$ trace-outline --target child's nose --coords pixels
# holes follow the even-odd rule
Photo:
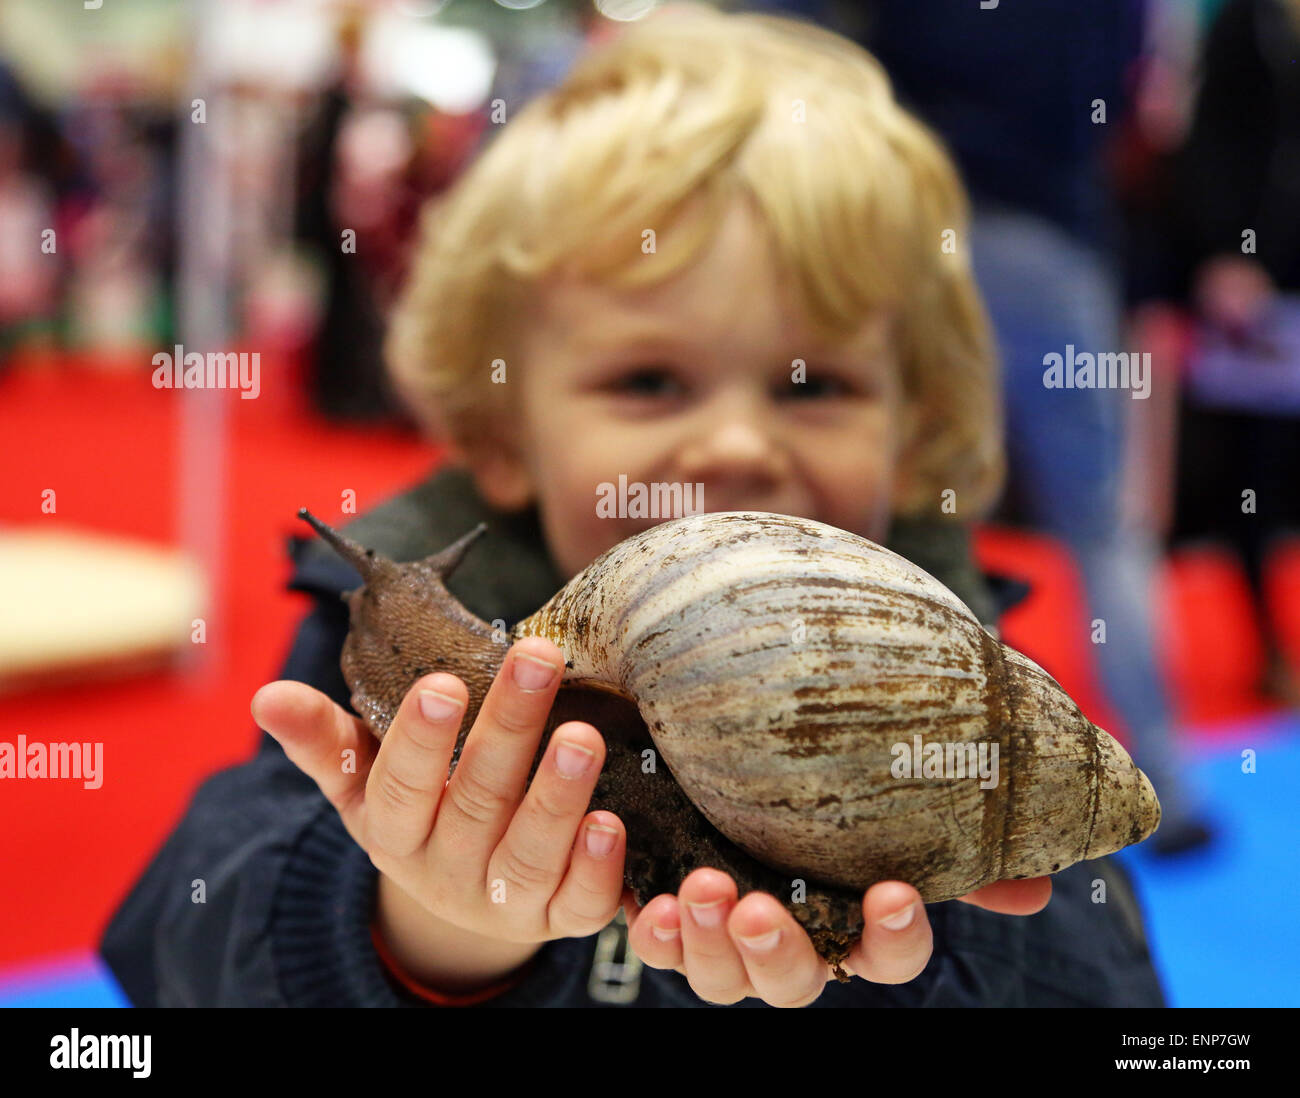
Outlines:
[[[770,428],[766,427],[756,414],[733,414],[707,422],[699,435],[684,446],[681,452],[682,476],[689,481],[716,482],[726,479],[774,479],[781,476],[784,465],[781,453]]]

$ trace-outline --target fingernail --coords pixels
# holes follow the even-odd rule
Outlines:
[[[588,770],[594,757],[594,752],[582,746],[565,741],[561,741],[558,746],[556,753],[556,768],[564,778],[575,778],[580,776]]]
[[[897,931],[906,928],[913,921],[916,906],[913,901],[907,907],[877,921],[879,925],[888,929]]]
[[[757,952],[765,952],[775,948],[781,937],[781,931],[779,927],[760,935],[746,937],[737,935],[737,939],[748,948]]]
[[[711,928],[721,925],[724,913],[722,907],[725,901],[721,899],[707,903],[692,903],[688,902],[686,906],[690,909],[692,916],[698,925]]]
[[[523,652],[515,652],[512,673],[516,685],[525,690],[539,690],[549,686],[559,671],[554,664]]]
[[[594,857],[604,857],[612,851],[617,839],[617,830],[604,825],[594,824],[587,824],[585,831],[585,843],[588,853]]]
[[[652,924],[651,929],[652,933],[657,940],[664,942],[671,941],[680,936],[680,930],[676,928],[663,928]]]
[[[439,722],[447,720],[461,711],[462,703],[457,699],[433,690],[421,690],[419,697],[419,705],[422,715],[430,722]]]

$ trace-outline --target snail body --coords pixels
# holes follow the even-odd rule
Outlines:
[[[300,512],[363,575],[365,586],[348,594],[352,624],[341,662],[358,712],[381,738],[411,684],[424,673],[441,668],[462,677],[471,695],[461,742],[512,640],[545,636],[566,653],[565,686],[620,697],[635,706],[655,748],[688,799],[729,842],[774,872],[860,893],[879,879],[911,882],[927,902],[955,898],[999,879],[1044,875],[1145,839],[1159,822],[1159,804],[1148,780],[1112,736],[1090,723],[1059,685],[1033,662],[996,640],[949,590],[910,561],[865,539],[809,519],[759,512],[708,513],[660,523],[615,545],[570,581],[540,609],[504,633],[468,612],[443,584],[485,526],[424,561],[394,565]],[[937,745],[954,757],[998,759],[995,784],[972,774],[933,776],[917,767],[900,775],[901,749]]]

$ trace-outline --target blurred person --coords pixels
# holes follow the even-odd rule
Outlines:
[[[900,99],[940,132],[957,159],[974,201],[970,245],[975,272],[992,318],[1002,359],[1009,480],[1000,515],[1052,535],[1069,547],[1082,573],[1089,621],[1105,621],[1105,642],[1094,646],[1106,693],[1129,731],[1133,758],[1151,779],[1164,815],[1150,847],[1169,856],[1206,845],[1214,831],[1188,781],[1173,732],[1171,708],[1155,653],[1152,600],[1160,547],[1150,521],[1126,521],[1121,496],[1129,418],[1145,415],[1144,403],[1123,388],[1055,389],[1044,385],[1045,355],[1125,351],[1121,286],[1114,258],[1120,230],[1109,196],[1102,150],[1125,107],[1125,76],[1141,49],[1145,5],[1139,0],[1082,5],[1072,0],[1042,0],[1007,11],[940,0],[883,0],[859,7],[821,0],[768,0],[758,8],[791,8],[826,20],[852,20],[853,35],[874,51],[896,84]]]
[[[1199,320],[1186,378],[1175,539],[1186,540],[1211,536],[1228,541],[1242,557],[1267,647],[1262,688],[1275,699],[1300,708],[1300,670],[1287,658],[1267,593],[1266,576],[1270,553],[1283,538],[1300,530],[1300,0],[1228,0],[1214,21],[1204,45],[1199,93],[1185,146],[1173,161],[1172,212],[1167,221],[1174,268],[1182,278],[1171,288]]]
[[[39,128],[39,112],[8,67],[0,63],[0,367],[15,348],[29,341],[49,339],[57,307],[56,294],[61,257],[57,249],[57,236],[45,237],[46,232],[55,229],[55,191],[35,167],[35,137]]]
[[[298,197],[295,219],[295,238],[313,250],[323,267],[325,290],[320,326],[311,350],[310,395],[315,408],[329,418],[367,420],[391,418],[398,405],[384,377],[380,349],[384,324],[365,263],[364,224],[357,227],[339,219],[339,198],[346,167],[340,139],[354,103],[363,102],[366,96],[360,58],[366,16],[360,8],[347,8],[341,13],[336,33],[337,59],[335,72],[307,124],[301,142],[296,173]],[[355,251],[344,251],[343,229],[356,231]]]
[[[323,267],[325,289],[319,330],[311,348],[310,395],[315,408],[330,419],[366,421],[407,419],[385,376],[381,349],[385,316],[405,258],[404,242],[412,236],[421,195],[411,185],[417,154],[406,115],[393,106],[371,102],[360,61],[367,16],[363,8],[351,7],[341,13],[336,36],[338,55],[335,72],[305,128],[298,157],[298,198],[294,237],[313,251]],[[348,229],[355,235],[346,247],[343,234]]]
[[[992,626],[998,609],[970,557],[969,520],[940,513],[942,488],[956,487],[974,518],[995,499],[1003,470],[995,359],[969,265],[932,247],[942,226],[965,226],[965,199],[953,166],[930,133],[897,106],[884,73],[865,50],[814,26],[677,5],[628,27],[512,120],[430,213],[389,340],[392,368],[421,423],[452,448],[453,464],[347,527],[347,534],[402,561],[444,546],[483,517],[490,528],[450,582],[473,613],[514,623],[605,550],[654,522],[598,517],[595,486],[620,469],[647,480],[707,483],[712,509],[759,509],[806,516],[901,547]],[[414,683],[381,746],[351,710],[339,663],[349,618],[338,596],[357,576],[320,541],[299,544],[294,586],[316,597],[280,680],[258,690],[251,707],[264,736],[255,760],[211,777],[105,932],[100,951],[135,1004],[429,1005],[598,1005],[596,947],[610,932],[646,964],[625,1000],[665,1007],[758,1000],[777,1005],[1162,1005],[1135,901],[1123,870],[1109,857],[1073,865],[1050,878],[999,882],[955,902],[926,905],[906,882],[878,882],[862,897],[865,935],[847,960],[853,981],[840,985],[787,908],[760,891],[739,899],[728,875],[705,867],[640,909],[624,886],[625,829],[613,812],[587,810],[606,747],[600,730],[582,720],[559,723],[525,795],[526,779],[557,689],[564,653],[539,637],[512,646],[448,782],[445,773],[467,697],[459,678],[435,672]],[[206,866],[208,903],[195,906],[175,883]],[[514,902],[492,905],[482,882],[509,874]],[[818,106],[797,126],[782,105],[800,93]],[[792,379],[790,361],[816,349],[807,379]],[[511,384],[494,385],[485,366],[501,355]],[[357,774],[340,772],[339,750],[357,750]],[[644,227],[658,227],[657,250],[643,253]],[[1092,903],[1099,876],[1117,902]],[[504,790],[489,806],[474,790]],[[509,871],[532,865],[528,884]]]
[[[317,409],[333,419],[406,419],[384,373],[381,346],[384,322],[409,262],[420,202],[451,185],[489,127],[485,112],[451,116],[425,104],[396,105],[371,102],[361,63],[367,15],[362,7],[344,8],[337,28],[338,61],[334,75],[304,133],[300,154],[296,237],[312,248],[324,268],[325,292],[320,329],[314,342],[311,393]],[[492,96],[504,99],[511,114],[539,91],[554,84],[575,59],[584,38],[562,24],[520,46],[503,48]],[[355,254],[343,251],[340,235],[345,228],[356,233]],[[597,22],[587,12],[582,22]]]
[[[90,188],[68,227],[67,340],[71,346],[97,351],[132,350],[163,344],[174,335],[172,282],[176,267],[173,201],[175,193],[174,153],[175,125],[146,103],[137,103],[129,78],[105,74],[81,90],[64,123],[82,158]]]
[[[58,255],[43,249],[43,235],[54,227],[54,208],[50,189],[38,178],[24,170],[24,132],[16,120],[0,115],[0,356],[46,329],[52,320],[55,306],[54,292],[57,276]]]

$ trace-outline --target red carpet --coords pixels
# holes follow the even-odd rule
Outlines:
[[[0,880],[0,964],[87,946],[175,822],[203,776],[250,755],[258,736],[247,707],[254,692],[277,672],[307,599],[283,590],[290,570],[284,547],[287,535],[310,533],[294,514],[304,504],[329,522],[340,522],[341,490],[353,489],[361,512],[425,473],[438,456],[426,443],[397,432],[333,428],[272,397],[275,386],[263,364],[263,398],[247,401],[229,392],[230,461],[226,469],[225,569],[206,647],[213,666],[195,677],[163,672],[71,691],[30,693],[0,699],[0,736],[12,742],[18,734],[49,742],[103,740],[105,784],[93,792],[69,782],[4,782],[0,790],[0,829],[6,837],[4,874]],[[86,370],[0,378],[0,434],[5,444],[5,473],[0,488],[0,522],[64,524],[171,542],[176,524],[175,475],[178,421],[177,393],[152,389],[148,374],[107,376]],[[41,514],[41,491],[52,486],[57,494],[57,514]]]
[[[329,427],[280,394],[292,390],[292,376],[263,363],[262,398],[246,402],[229,392],[230,455],[226,470],[225,561],[206,649],[211,664],[194,678],[175,672],[0,698],[0,738],[104,742],[104,787],[90,792],[73,783],[6,781],[0,788],[0,832],[5,835],[4,873],[0,880],[0,965],[92,946],[107,918],[175,822],[204,775],[249,756],[258,736],[248,713],[249,699],[278,669],[306,600],[282,590],[289,571],[283,542],[301,526],[294,513],[305,504],[327,521],[340,522],[341,491],[353,488],[361,512],[428,472],[439,455],[430,446],[399,432]],[[63,524],[171,542],[176,525],[177,393],[153,390],[147,373],[104,375],[82,366],[38,374],[12,373],[0,379],[0,432],[6,453],[0,491],[0,522]],[[1171,571],[1164,603],[1170,614],[1164,632],[1184,720],[1216,719],[1261,708],[1249,691],[1259,644],[1224,578],[1233,575],[1200,558]],[[1061,630],[1056,623],[1083,620],[1069,557],[1044,539],[988,529],[979,539],[981,561],[1024,576],[1042,587],[1005,621],[1006,638],[1043,664],[1100,724],[1115,728],[1095,685],[1086,632]],[[1298,552],[1276,586],[1288,601],[1291,636],[1300,639],[1300,557]],[[57,492],[57,514],[41,514],[41,492],[48,487]]]

